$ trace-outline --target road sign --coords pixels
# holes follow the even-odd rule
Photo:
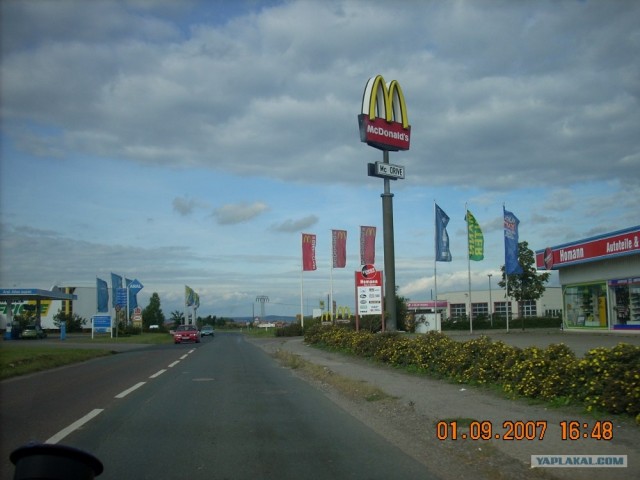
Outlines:
[[[400,178],[404,179],[404,167],[400,165],[392,165],[391,163],[377,162],[375,164],[375,175],[378,177],[389,178],[393,180]]]
[[[116,305],[122,307],[126,306],[127,304],[127,289],[125,288],[117,288],[116,291]]]

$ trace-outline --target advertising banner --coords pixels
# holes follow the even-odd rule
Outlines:
[[[371,265],[375,264],[375,249],[376,227],[372,226],[360,226],[360,264],[363,265],[371,264]]]
[[[448,215],[436,204],[435,207],[435,229],[436,233],[435,240],[436,249],[435,256],[435,261],[446,262],[451,262],[452,258],[449,246],[449,236],[446,228],[450,219]]]
[[[506,211],[503,207],[504,219],[504,235],[505,257],[505,266],[506,274],[522,274],[523,272],[522,266],[519,264],[518,253],[519,234],[518,233],[519,220],[512,212]]]
[[[312,234],[302,233],[302,257],[303,271],[311,271],[316,270],[316,258],[315,254],[316,244],[316,235]]]
[[[347,230],[332,230],[332,246],[333,268],[344,268],[346,265],[346,252]]]

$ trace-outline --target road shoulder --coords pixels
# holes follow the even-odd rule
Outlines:
[[[346,410],[428,467],[441,478],[546,478],[573,479],[630,478],[640,478],[640,468],[634,460],[640,459],[640,429],[630,421],[614,418],[614,439],[609,442],[583,439],[574,442],[561,440],[560,422],[570,420],[593,424],[596,418],[583,415],[574,408],[551,409],[543,405],[529,403],[523,400],[513,401],[487,390],[433,379],[426,376],[406,373],[394,368],[338,353],[326,351],[306,345],[300,337],[250,340],[272,355],[278,349],[294,354],[311,363],[324,366],[339,375],[376,386],[396,399],[377,402],[355,401],[340,395],[325,385],[317,385]],[[514,441],[498,440],[451,440],[441,441],[437,439],[435,425],[440,420],[469,419],[491,422],[494,431],[503,432],[502,424],[506,421],[543,421],[548,426],[543,439]],[[628,455],[629,467],[621,469],[575,468],[530,469],[531,455],[578,455]]]

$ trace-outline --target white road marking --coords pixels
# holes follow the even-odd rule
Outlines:
[[[169,368],[172,368],[180,362],[179,360],[177,361],[176,361],[168,365]]]
[[[45,443],[50,444],[56,444],[67,436],[71,433],[79,428],[105,410],[103,409],[95,409],[91,411],[91,412],[62,430],[47,440],[46,439]]]
[[[124,391],[115,396],[115,398],[119,398],[119,399],[123,398],[146,383],[147,382],[140,382],[135,385]]]
[[[166,372],[166,369],[162,369],[157,372],[149,377],[149,378],[153,379],[156,378],[165,372]]]

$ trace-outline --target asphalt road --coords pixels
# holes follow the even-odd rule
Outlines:
[[[318,390],[280,366],[260,348],[247,341],[239,334],[221,334],[198,345],[171,345],[126,352],[110,357],[2,383],[2,455],[5,460],[10,450],[28,440],[53,441],[83,449],[97,456],[106,466],[100,479],[148,478],[159,479],[270,479],[274,478],[341,479],[435,478],[425,466],[406,454],[339,407]],[[1,478],[11,477],[4,462]],[[79,420],[87,423],[73,426]]]

